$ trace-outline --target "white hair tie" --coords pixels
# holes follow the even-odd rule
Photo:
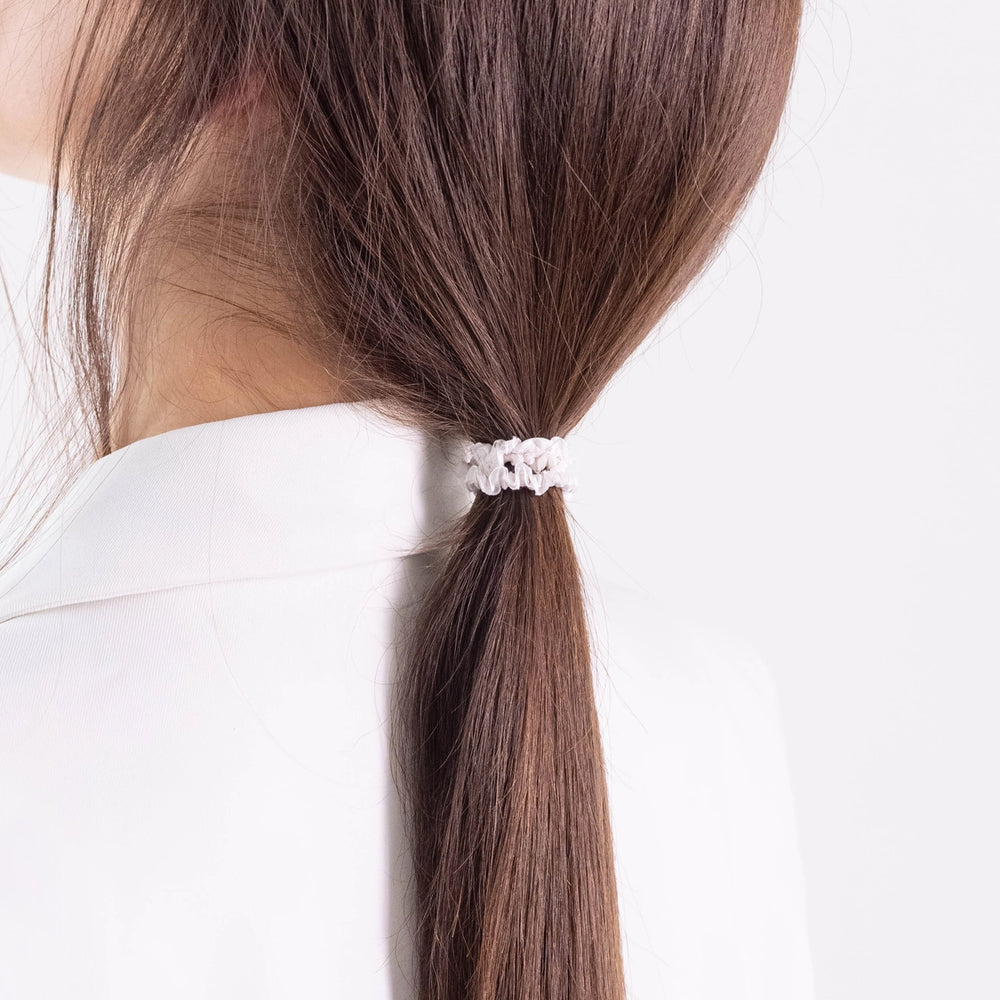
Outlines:
[[[535,437],[523,440],[516,437],[506,440],[496,440],[492,444],[480,442],[466,444],[465,449],[465,461],[472,464],[466,475],[466,487],[473,492],[477,490],[489,495],[496,495],[503,489],[531,488],[536,495],[542,495],[549,487],[559,487],[565,490],[572,490],[576,484],[570,473],[566,442],[561,436],[551,438]]]

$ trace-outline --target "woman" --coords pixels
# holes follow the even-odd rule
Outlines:
[[[718,247],[758,178],[781,118],[801,17],[798,0],[626,3],[616,0],[413,2],[35,0],[5,7],[1,23],[11,86],[2,97],[4,169],[50,183],[53,213],[46,299],[46,352],[65,350],[75,389],[64,420],[83,422],[89,462],[0,574],[0,908],[0,996],[516,998],[804,998],[810,989],[794,839],[768,675],[749,655],[665,624],[658,608],[610,585],[588,594],[569,525],[562,440]]]

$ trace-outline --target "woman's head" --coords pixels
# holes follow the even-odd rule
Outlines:
[[[112,423],[140,365],[145,293],[163,277],[165,246],[241,278],[239,307],[346,377],[355,396],[427,430],[476,440],[564,435],[577,424],[631,354],[717,250],[762,170],[780,119],[796,48],[800,0],[433,0],[280,0],[112,0],[91,10],[106,61],[80,63],[87,98],[53,134],[53,208],[62,182],[71,194],[65,325],[83,415],[98,455],[110,449]],[[444,545],[443,558],[406,635],[398,721],[401,783],[408,802],[415,870],[421,998],[620,998],[623,990],[607,800],[590,676],[585,603],[560,489],[537,497],[513,491],[478,498]]]

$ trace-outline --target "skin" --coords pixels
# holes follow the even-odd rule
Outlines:
[[[83,3],[54,0],[0,0],[0,172],[44,184],[48,175],[47,147],[56,129],[57,94],[61,76],[67,69],[72,42],[81,24]]]
[[[114,450],[139,439],[184,426],[255,413],[338,402],[354,398],[344,380],[317,362],[281,333],[255,322],[227,315],[218,302],[258,304],[279,315],[290,315],[288,304],[276,292],[263,302],[258,283],[221,273],[211,262],[178,249],[158,254],[160,280],[153,284],[141,308],[141,341],[129,344],[136,378],[131,382],[113,431]],[[47,185],[58,122],[58,105],[63,78],[69,66],[72,44],[83,23],[84,0],[0,0],[0,173]],[[219,119],[206,141],[205,169],[194,169],[180,192],[216,193],[238,181],[238,168],[226,171],[227,150],[246,140],[246,123],[236,110]]]

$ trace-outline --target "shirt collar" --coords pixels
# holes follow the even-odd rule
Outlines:
[[[34,538],[0,576],[0,621],[48,608],[199,583],[305,573],[404,556],[427,546],[435,533],[466,511],[470,502],[457,440],[444,440],[386,418],[356,401],[241,416],[174,429],[135,441],[88,465],[62,496]]]

